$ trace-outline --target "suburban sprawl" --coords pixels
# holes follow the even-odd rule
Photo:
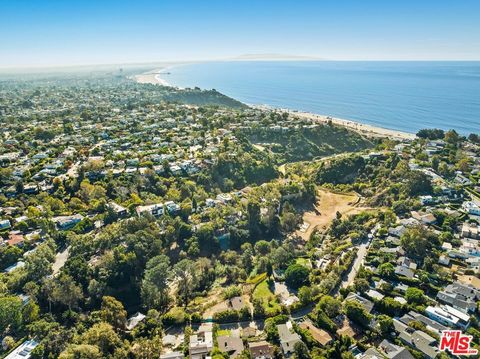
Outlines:
[[[117,69],[110,71],[0,77],[0,358],[124,358],[201,359],[342,358],[370,359],[449,358],[452,354],[438,350],[442,331],[454,328],[472,336],[472,348],[480,348],[480,140],[477,134],[463,136],[452,130],[426,129],[399,139],[369,133],[292,111],[250,107],[214,90],[184,89],[135,82],[139,70]]]

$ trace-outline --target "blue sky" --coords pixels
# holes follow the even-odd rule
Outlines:
[[[335,60],[480,60],[480,0],[381,0],[337,0],[297,1],[283,0],[228,0],[220,1],[200,0],[114,1],[108,0],[82,1],[58,0],[0,0],[0,67],[101,64],[182,60],[219,59],[254,53],[274,53],[311,56]]]

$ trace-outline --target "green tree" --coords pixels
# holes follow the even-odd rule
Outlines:
[[[83,296],[83,292],[80,286],[76,284],[72,277],[64,273],[63,272],[60,276],[55,279],[52,294],[53,301],[60,303],[66,306],[71,310],[73,307],[77,307],[78,303],[82,300]]]
[[[308,348],[304,342],[300,341],[294,344],[294,358],[297,359],[310,359],[311,357]]]
[[[151,258],[147,263],[146,269],[144,274],[144,278],[142,282],[141,291],[142,298],[147,307],[154,308],[161,310],[165,310],[168,304],[168,280],[170,277],[170,262],[168,257],[164,255],[161,255]]]
[[[196,278],[195,267],[192,261],[187,259],[183,259],[174,266],[174,274],[178,281],[178,291],[180,303],[183,303],[184,306],[187,306],[190,299],[194,290],[196,282]]]
[[[371,319],[371,315],[365,310],[361,304],[353,300],[349,300],[344,303],[344,308],[345,312],[349,319],[350,319],[359,325],[365,327],[370,323]]]
[[[391,278],[394,276],[395,272],[395,268],[392,263],[389,262],[381,264],[378,268],[378,274],[384,278]]]
[[[105,356],[114,352],[116,348],[121,346],[122,342],[119,337],[115,332],[110,324],[102,322],[95,324],[84,333],[80,336],[80,343],[85,344],[96,346],[100,349],[101,353]]]
[[[410,287],[406,290],[405,294],[405,298],[409,304],[421,304],[425,303],[425,299],[424,292],[420,289],[414,287]]]
[[[422,226],[416,226],[410,227],[401,235],[401,242],[402,246],[405,250],[408,256],[423,260],[427,254],[428,251],[432,248],[432,244],[437,244],[438,240],[426,229]]]
[[[332,297],[328,295],[324,295],[320,300],[317,306],[322,310],[329,316],[327,317],[333,318],[337,316],[340,312],[341,308],[341,302],[335,298]]]
[[[124,329],[126,324],[127,317],[127,313],[122,303],[113,297],[109,296],[104,296],[102,300],[101,310],[100,311],[101,317],[104,322],[108,323],[117,329]]]
[[[364,293],[369,290],[370,286],[368,281],[364,278],[361,278],[357,276],[354,281],[354,286],[356,291],[362,293]]]
[[[99,348],[95,345],[83,344],[72,344],[67,347],[67,349],[60,354],[59,359],[100,359],[103,357],[101,352]]]
[[[306,285],[309,281],[308,277],[309,275],[309,269],[304,266],[300,264],[291,264],[285,272],[285,280],[286,284],[293,288],[297,289],[304,285]]]
[[[45,242],[37,247],[37,250],[28,256],[25,261],[25,266],[27,273],[28,278],[33,281],[37,282],[44,278],[52,273],[52,264],[55,259],[55,246],[53,242]]]
[[[20,298],[16,296],[8,296],[6,297],[0,297],[0,335],[8,329],[15,332],[22,324],[22,302]]]
[[[391,317],[382,314],[377,317],[377,327],[379,334],[383,337],[387,337],[394,331],[393,320]]]

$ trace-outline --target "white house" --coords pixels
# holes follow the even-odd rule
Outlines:
[[[467,201],[462,204],[463,209],[469,214],[476,215],[480,216],[480,207],[475,203],[471,201]]]
[[[157,204],[156,204],[141,206],[137,206],[136,211],[137,215],[140,216],[148,213],[156,217],[162,216],[164,213],[164,205],[161,203]]]

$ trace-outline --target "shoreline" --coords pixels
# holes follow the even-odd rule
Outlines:
[[[295,115],[301,118],[311,118],[320,122],[325,123],[329,121],[337,125],[339,125],[355,131],[367,137],[375,137],[390,138],[403,141],[407,140],[408,141],[414,140],[417,136],[415,134],[402,131],[384,128],[355,121],[307,112],[292,110],[286,110],[290,114]]]
[[[152,84],[166,86],[173,87],[166,81],[160,77],[161,71],[163,71],[167,69],[168,68],[162,68],[160,69],[154,70],[150,72],[148,72],[134,76],[134,80],[138,83],[145,84]]]
[[[286,112],[293,116],[304,119],[312,119],[321,123],[326,123],[330,121],[335,124],[342,126],[355,131],[367,137],[375,137],[390,138],[403,141],[410,141],[416,138],[415,134],[397,130],[389,129],[378,126],[371,125],[355,121],[310,112],[284,108],[277,108],[266,105],[248,105],[249,107],[266,110],[266,109]]]
[[[245,104],[249,107],[262,110],[276,110],[286,112],[293,116],[305,119],[312,119],[321,123],[326,123],[330,121],[335,124],[342,126],[355,131],[367,137],[373,137],[390,138],[403,141],[410,141],[416,138],[415,134],[398,130],[394,130],[350,120],[305,111],[301,111],[292,109],[272,107],[268,105],[263,105]],[[141,74],[133,76],[136,82],[144,84],[152,84],[170,87],[180,89],[180,87],[174,86],[169,83],[161,77],[162,73],[172,67],[167,65],[166,67],[157,69]]]

